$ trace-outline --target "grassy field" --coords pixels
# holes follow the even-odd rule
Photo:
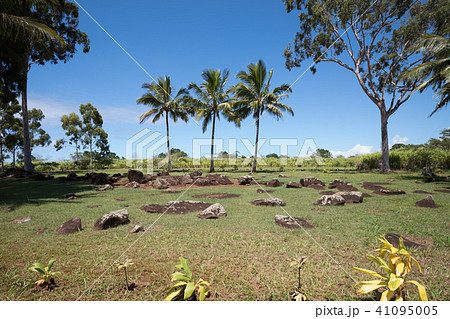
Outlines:
[[[284,208],[293,216],[305,219],[317,227],[306,231],[281,228],[274,223],[274,214],[286,215],[279,207],[256,207],[250,204],[252,200],[269,196],[255,193],[258,186],[236,187],[190,188],[180,200],[200,200],[213,203],[220,202],[228,212],[228,217],[216,220],[203,220],[196,218],[196,212],[180,215],[149,214],[138,209],[145,204],[162,204],[179,198],[181,194],[165,194],[158,190],[117,188],[113,191],[95,192],[96,186],[81,182],[36,181],[24,179],[0,178],[0,260],[0,300],[75,300],[102,274],[98,282],[83,296],[82,300],[162,300],[167,296],[171,275],[180,256],[188,260],[195,279],[201,278],[211,282],[211,300],[289,300],[289,294],[296,284],[296,271],[289,267],[289,258],[305,255],[310,257],[302,272],[302,279],[307,296],[313,300],[371,300],[368,296],[357,295],[354,282],[370,277],[352,270],[352,266],[375,269],[365,255],[377,248],[377,238],[391,231],[432,246],[431,250],[411,250],[422,267],[423,275],[414,270],[410,277],[426,285],[429,300],[450,300],[449,255],[450,195],[433,191],[450,185],[444,182],[415,184],[413,180],[421,180],[418,173],[397,172],[388,175],[375,173],[284,171],[288,178],[279,178],[285,182],[313,175],[328,183],[337,178],[350,182],[363,192],[372,193],[357,184],[362,181],[383,182],[394,180],[387,188],[405,190],[407,195],[389,196],[374,195],[360,204],[347,204],[341,207],[323,207],[321,212],[313,204],[320,196],[318,190],[306,188],[299,189],[273,188],[272,196],[282,198],[287,204]],[[34,262],[46,263],[52,255],[56,258],[55,271],[62,272],[57,287],[52,291],[26,287],[25,283],[37,277],[27,269]],[[142,233],[132,234],[127,233],[136,223],[147,227],[160,217],[153,227],[142,236],[126,254],[135,264],[129,268],[130,281],[138,284],[134,292],[125,292],[123,275],[116,267],[108,268]],[[130,215],[131,224],[101,231],[92,229],[94,222],[105,213],[126,207]],[[57,235],[53,232],[62,223],[76,216],[81,217],[84,230],[73,235]],[[414,203],[427,195],[412,193],[414,189],[432,192],[438,209],[416,208]],[[240,194],[237,198],[221,199],[193,198],[192,195],[218,192]],[[259,172],[253,176],[265,181],[277,177],[279,172]],[[31,215],[32,221],[22,224],[11,224],[10,220]],[[65,201],[64,194],[73,192],[80,196],[76,201]],[[418,299],[414,286],[408,293],[408,299]],[[244,175],[244,171],[226,174],[232,178]],[[107,173],[126,172],[114,170]]]

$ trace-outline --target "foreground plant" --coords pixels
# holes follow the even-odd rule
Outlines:
[[[416,259],[412,257],[405,247],[402,238],[399,238],[399,249],[396,248],[384,238],[380,239],[380,248],[375,251],[379,252],[378,256],[367,255],[368,258],[379,266],[383,270],[385,274],[381,274],[377,272],[365,269],[354,267],[352,268],[358,271],[369,274],[380,279],[376,280],[359,282],[356,286],[360,286],[359,293],[368,293],[377,289],[382,288],[387,289],[382,293],[380,301],[390,301],[394,296],[396,301],[402,301],[406,299],[406,284],[413,284],[417,286],[419,294],[420,301],[428,301],[425,287],[413,280],[405,280],[406,276],[411,272],[413,261],[421,272],[420,266]],[[387,263],[383,259],[387,257]]]
[[[180,264],[175,266],[183,272],[174,272],[172,275],[172,281],[178,281],[169,290],[170,294],[165,299],[165,301],[170,301],[175,300],[179,301],[184,300],[196,301],[194,300],[204,301],[209,295],[209,291],[210,283],[201,279],[201,277],[195,284],[192,280],[192,274],[189,267],[186,259],[180,257]]]
[[[130,286],[128,283],[127,272],[127,267],[128,267],[135,264],[131,262],[133,260],[131,259],[126,258],[123,263],[121,263],[119,262],[117,266],[118,266],[118,270],[119,270],[123,269],[124,271],[125,280],[126,284],[126,289],[129,290],[133,290],[135,286],[135,285],[133,282]]]
[[[301,279],[301,270],[302,266],[306,263],[307,257],[308,256],[302,256],[302,257],[294,259],[291,260],[290,266],[298,269],[298,285],[296,289],[291,295],[293,301],[305,301],[308,299],[307,298],[302,288]]]
[[[56,260],[52,257],[49,261],[47,266],[45,267],[40,263],[34,263],[32,267],[29,267],[29,270],[33,271],[41,275],[43,277],[35,282],[36,286],[36,287],[43,286],[41,287],[46,287],[47,289],[51,289],[55,286],[55,282],[54,277],[55,277],[59,278],[58,274],[61,272],[54,272],[51,270]]]

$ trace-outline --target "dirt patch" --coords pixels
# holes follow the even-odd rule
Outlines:
[[[210,194],[205,194],[193,195],[190,197],[197,198],[211,198],[216,199],[231,198],[238,197],[241,195],[229,193],[212,193]]]
[[[326,211],[325,209],[317,208],[311,208],[311,212],[312,211],[327,212]]]
[[[450,190],[447,190],[439,189],[437,190],[433,190],[433,191],[445,193],[450,193]]]
[[[402,237],[404,244],[406,248],[415,248],[421,250],[430,249],[432,245],[432,241],[431,243],[430,240],[426,240],[415,238],[411,237],[413,236],[407,236],[411,239],[409,239],[404,236],[399,235],[394,233],[389,233],[385,235],[385,237],[392,245],[398,248],[399,242],[399,237]]]
[[[373,197],[373,196],[367,193],[362,193],[363,198],[368,198]]]
[[[416,190],[411,193],[420,194],[434,194],[432,193],[421,190]]]
[[[157,204],[153,204],[145,205],[141,206],[140,209],[146,212],[153,213],[161,213],[177,215],[178,214],[184,214],[195,211],[203,210],[207,208],[213,204],[197,201],[171,201],[164,205]]]
[[[170,194],[181,193],[181,191],[172,189],[169,188],[169,189],[164,190],[160,193],[166,193]]]
[[[127,201],[125,199],[117,198],[114,199],[119,202],[122,202]]]
[[[405,192],[401,190],[382,189],[381,189],[379,191],[375,191],[374,193],[380,195],[390,196],[391,195],[401,195],[405,194]]]
[[[336,193],[332,191],[322,191],[318,194],[323,195],[333,195]]]
[[[101,205],[90,205],[92,206],[87,206],[87,208],[96,208],[100,206]]]
[[[260,189],[260,188],[256,190],[256,193],[273,193],[274,191],[275,190],[270,190]]]
[[[380,182],[362,182],[361,184],[364,189],[375,191],[378,191],[382,189],[387,189],[382,186],[379,185],[390,185],[390,183]]]
[[[311,185],[307,186],[307,188],[310,188],[318,190],[324,190],[324,186],[323,186],[319,184],[309,184]]]

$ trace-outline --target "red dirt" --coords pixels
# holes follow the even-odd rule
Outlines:
[[[432,193],[421,190],[416,190],[411,193],[420,194],[434,194]]]
[[[445,193],[450,193],[450,190],[449,190],[437,189],[439,190],[435,190],[433,191]]]

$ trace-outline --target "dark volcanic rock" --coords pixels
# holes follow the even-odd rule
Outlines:
[[[277,179],[272,179],[271,181],[267,182],[266,186],[267,185],[269,187],[278,187],[282,185],[282,183]]]
[[[109,184],[107,184],[103,186],[96,189],[97,191],[101,191],[114,190],[114,187],[111,185]]]
[[[170,176],[169,172],[168,171],[164,171],[164,170],[159,172],[158,171],[157,176],[162,177]]]
[[[350,183],[337,179],[334,180],[334,181],[329,184],[328,188],[332,189],[336,188],[340,191],[344,192],[355,191],[359,190]]]
[[[118,210],[110,212],[104,215],[95,222],[94,227],[94,228],[98,230],[102,230],[118,226],[129,223],[129,215],[127,210],[125,209],[120,209],[122,210]]]
[[[70,200],[74,200],[78,199],[78,196],[73,193],[69,193],[65,195],[65,199]]]
[[[215,203],[207,208],[197,215],[198,218],[203,219],[215,219],[228,216],[227,215],[227,213],[224,208],[220,203]]]
[[[379,189],[381,190],[375,192],[376,194],[383,195],[400,195],[405,194],[405,192],[401,190],[382,189]]]
[[[238,181],[239,185],[247,185],[251,184],[253,179],[252,176],[242,176],[238,178]]]
[[[432,196],[430,195],[424,199],[417,201],[415,205],[417,207],[435,208],[437,208],[437,207],[434,201]]]
[[[195,179],[201,176],[202,176],[202,172],[203,171],[197,170],[189,174],[189,176],[191,179]]]
[[[275,215],[274,219],[276,224],[282,227],[289,228],[313,228],[314,226],[306,221],[306,220],[300,218],[287,216],[279,215]]]
[[[127,174],[127,175],[129,182],[135,182],[140,183],[144,176],[142,172],[140,171],[133,170],[129,170]]]
[[[162,178],[157,178],[156,180],[152,182],[152,186],[155,188],[160,189],[166,189],[170,186],[166,179]]]
[[[278,198],[267,198],[265,199],[257,199],[251,202],[253,205],[258,206],[286,206],[286,203],[282,200]]]
[[[179,214],[185,214],[193,211],[204,210],[212,204],[199,201],[191,201],[170,201],[165,205],[154,204],[144,205],[139,208],[142,210],[151,213]]]
[[[416,248],[420,250],[423,250],[427,248],[427,246],[417,243],[406,238],[397,234],[393,233],[389,233],[385,235],[386,240],[388,240],[391,244],[397,248],[398,248],[399,242],[399,238],[402,237],[404,245],[407,248]]]
[[[325,185],[322,181],[319,180],[315,177],[306,177],[301,179],[300,182],[304,187],[309,187],[312,185],[317,185],[322,186],[322,190]]]
[[[433,167],[423,167],[422,170],[422,175],[426,177],[434,177],[436,176],[434,172]]]
[[[259,188],[256,190],[256,193],[272,193],[275,191],[273,190],[267,190]]]
[[[140,188],[140,186],[138,182],[134,181],[127,183],[124,185],[124,187],[129,188]]]
[[[91,173],[86,175],[90,184],[99,185],[109,184],[113,184],[116,180],[117,179],[114,179],[107,174],[103,173]]]
[[[413,192],[413,193],[418,194],[432,194],[432,193],[421,190],[416,190],[414,191]]]
[[[379,185],[390,185],[389,183],[375,182],[362,182],[362,187],[365,189],[374,191],[378,191],[382,189],[387,189],[382,186]]]
[[[286,184],[286,188],[302,188],[302,184],[298,182],[294,181],[290,181]]]
[[[339,206],[344,205],[346,201],[345,200],[342,196],[334,195],[324,195],[313,205],[320,206]]]
[[[58,229],[56,229],[55,233],[58,234],[70,234],[75,233],[82,230],[81,220],[80,217],[75,217],[59,226]]]
[[[360,192],[350,191],[352,192],[339,192],[335,194],[344,198],[346,203],[362,203],[363,201],[363,194]]]

